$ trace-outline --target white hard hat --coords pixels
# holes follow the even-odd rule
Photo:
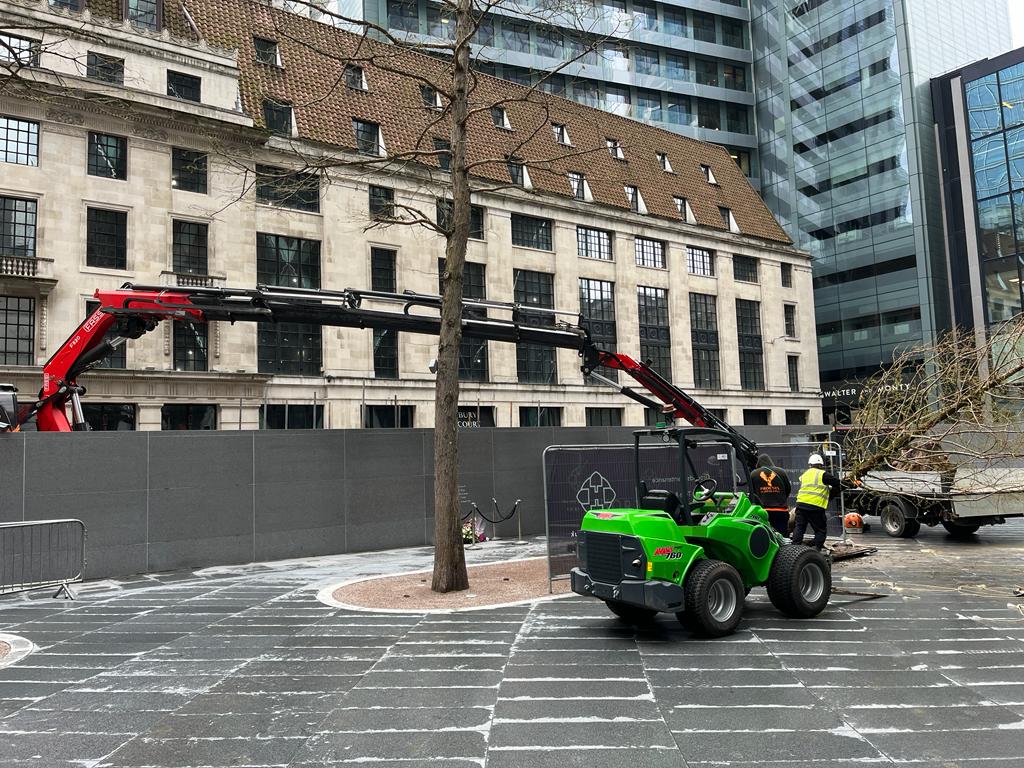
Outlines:
[[[824,461],[821,455],[814,453],[809,456],[808,461],[808,466],[824,466]]]

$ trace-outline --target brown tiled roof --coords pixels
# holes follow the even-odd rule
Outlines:
[[[474,175],[493,182],[510,182],[503,158],[513,153],[526,160],[535,190],[570,197],[567,170],[584,172],[596,203],[628,210],[624,185],[638,186],[649,214],[675,220],[680,218],[672,197],[688,198],[698,224],[725,230],[718,206],[731,208],[742,234],[783,243],[791,242],[725,149],[486,75],[479,75],[472,106],[482,109],[471,118],[468,152],[470,162],[497,161],[475,167]],[[265,96],[292,104],[300,137],[315,143],[354,149],[353,117],[380,124],[388,152],[433,151],[433,137],[448,138],[448,122],[431,126],[438,113],[422,106],[419,76],[444,84],[445,61],[369,40],[334,27],[276,9],[258,0],[187,0],[186,5],[202,36],[210,45],[239,51],[243,108],[259,125],[263,124],[262,102]],[[369,88],[365,93],[344,87],[342,76],[345,61],[362,59]],[[256,62],[253,36],[277,39],[283,67]],[[165,25],[173,31],[188,30],[177,2],[165,2]],[[497,129],[487,107],[504,99],[512,131]],[[574,147],[563,147],[554,140],[550,122],[565,124]],[[620,140],[626,160],[615,160],[606,149],[607,137]],[[667,152],[674,174],[662,171],[655,153]],[[699,166],[710,165],[719,185],[708,185]],[[103,3],[116,10],[119,0],[91,0],[93,12]],[[436,166],[433,156],[422,161]]]

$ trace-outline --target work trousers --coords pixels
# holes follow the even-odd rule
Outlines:
[[[796,508],[796,520],[792,540],[793,544],[802,544],[808,524],[812,528],[814,535],[811,545],[820,550],[824,545],[827,533],[826,510],[822,508],[799,504]]]
[[[766,510],[771,524],[773,528],[785,537],[789,536],[789,511],[788,510]]]

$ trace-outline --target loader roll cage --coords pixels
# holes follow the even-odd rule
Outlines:
[[[100,306],[86,318],[45,364],[39,397],[23,421],[35,417],[39,431],[89,431],[80,404],[85,391],[77,377],[95,367],[129,339],[137,339],[165,320],[190,323],[227,322],[305,323],[326,326],[387,330],[439,336],[441,296],[408,292],[400,293],[346,289],[340,291],[262,286],[247,288],[172,287],[126,283],[120,289],[95,291]],[[577,351],[583,372],[637,402],[699,427],[721,430],[734,437],[741,460],[752,469],[756,462],[757,446],[644,363],[620,353],[599,349],[593,342],[580,314],[507,302],[463,299],[462,333],[466,337],[487,341],[538,344]],[[597,372],[601,368],[626,372],[647,394],[619,384]]]

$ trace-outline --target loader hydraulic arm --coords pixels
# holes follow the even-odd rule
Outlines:
[[[121,289],[95,292],[99,306],[44,365],[42,390],[28,418],[34,415],[40,431],[71,431],[88,430],[79,401],[85,389],[77,384],[78,376],[96,366],[128,339],[135,339],[156,328],[161,321],[200,323],[219,321],[235,322],[304,323],[341,327],[382,329],[438,336],[440,332],[440,295],[347,290],[339,291],[261,287],[255,289],[166,287],[125,284]],[[736,436],[743,454],[740,458],[752,468],[757,456],[757,446],[645,364],[623,354],[597,349],[578,314],[502,302],[466,299],[464,303],[463,335],[482,340],[537,344],[574,350],[581,356],[583,372],[610,385],[637,402],[698,426],[720,429]],[[621,371],[633,378],[651,397],[619,384],[597,373],[600,368]],[[71,404],[72,420],[68,421],[67,405]]]

